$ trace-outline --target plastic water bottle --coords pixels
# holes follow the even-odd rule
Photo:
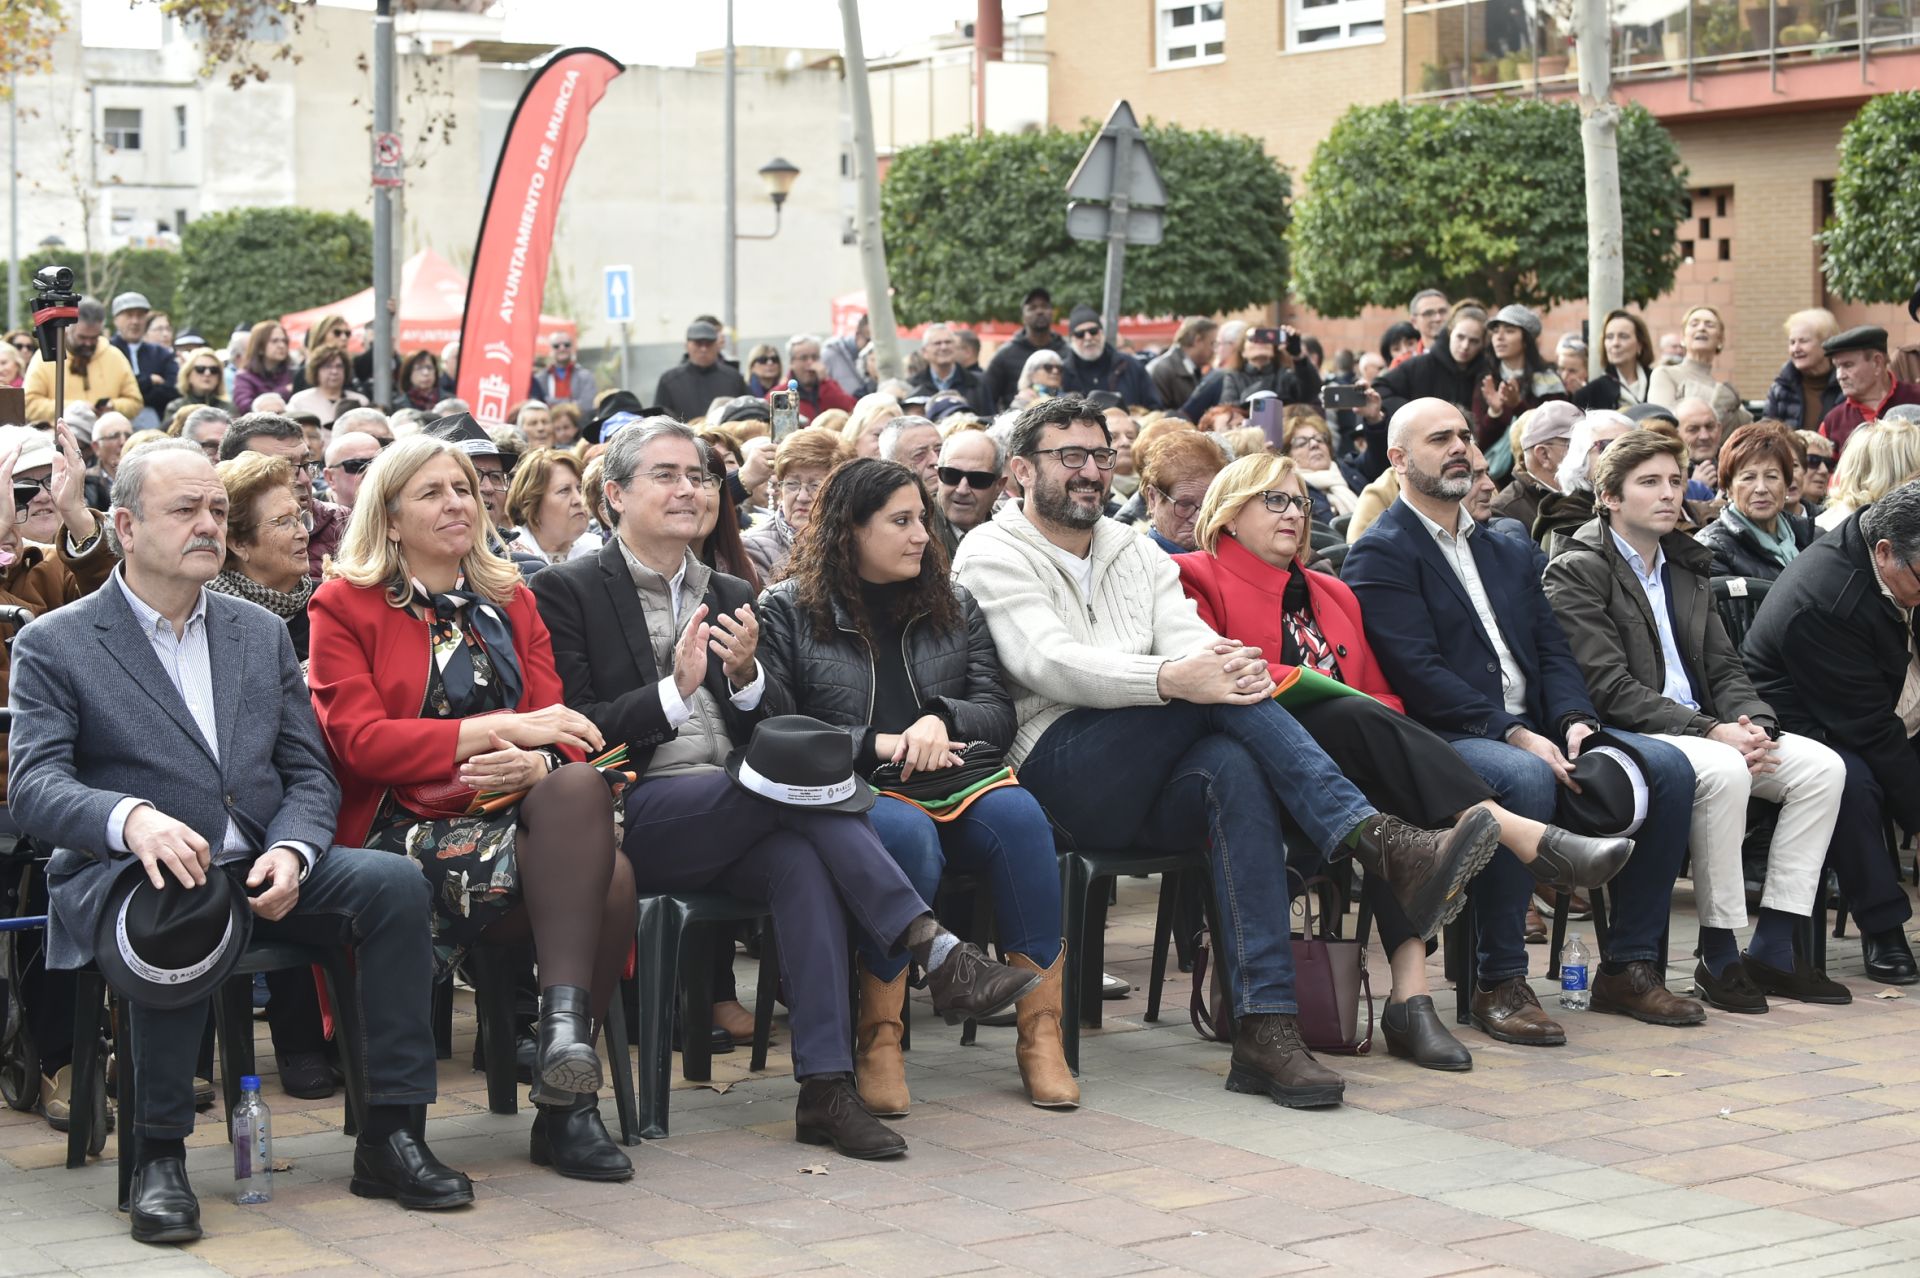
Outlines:
[[[269,1109],[261,1099],[259,1078],[248,1074],[241,1079],[242,1098],[232,1117],[235,1200],[239,1205],[271,1202],[273,1167]]]
[[[1570,1010],[1588,1010],[1591,998],[1589,980],[1591,955],[1577,933],[1569,936],[1560,954],[1560,968],[1561,982],[1560,1007]]]

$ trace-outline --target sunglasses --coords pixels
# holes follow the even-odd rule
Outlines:
[[[363,474],[377,458],[349,458],[336,464],[338,469],[345,474],[353,476],[358,476]]]
[[[780,362],[777,356],[764,356],[752,361],[753,365],[757,366],[763,364],[772,364],[776,365]]]
[[[31,353],[35,348],[35,342],[30,339],[17,341],[12,343],[13,347],[18,351],[22,353]]]
[[[941,483],[949,487],[958,488],[963,481],[976,492],[986,490],[998,482],[999,476],[996,472],[974,471],[942,466],[936,470]]]
[[[213,364],[200,364],[193,367],[191,372],[196,375],[204,374],[219,375],[222,371],[221,366]]]
[[[1072,331],[1072,336],[1076,339],[1085,339],[1100,335],[1103,331],[1100,326],[1091,326]]]
[[[17,478],[13,480],[13,496],[16,510],[23,512],[39,493],[51,491],[51,477],[31,480]]]
[[[1831,471],[1835,465],[1834,459],[1830,456],[1809,454],[1805,460],[1805,468],[1809,470],[1824,470]]]

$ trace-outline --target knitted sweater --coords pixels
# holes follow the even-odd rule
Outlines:
[[[1017,767],[1048,727],[1072,709],[1166,704],[1158,689],[1159,667],[1218,641],[1218,636],[1199,619],[1194,603],[1184,595],[1173,560],[1125,526],[1105,517],[1095,526],[1090,555],[1093,565],[1091,597],[1086,596],[1019,505],[1007,503],[991,521],[974,529],[962,542],[953,569],[985,614],[1014,701],[1017,727],[1008,759]]]

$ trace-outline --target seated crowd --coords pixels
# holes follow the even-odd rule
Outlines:
[[[1684,359],[1659,365],[1641,320],[1617,311],[1592,378],[1565,346],[1548,362],[1534,312],[1421,294],[1375,356],[1322,374],[1319,344],[1283,329],[1192,321],[1152,364],[1116,347],[1084,305],[1061,336],[1041,288],[1024,299],[1024,330],[983,368],[970,333],[934,325],[912,380],[871,383],[861,341],[796,338],[785,349],[812,422],[772,441],[764,389],[784,384],[779,347],[755,349],[747,395],[705,317],[649,407],[573,365],[500,428],[423,397],[390,416],[343,391],[355,364],[332,344],[306,360],[324,414],[236,408],[208,390],[161,431],[132,432],[124,411],[0,430],[0,599],[35,613],[0,664],[12,712],[7,808],[22,832],[51,848],[48,976],[97,960],[132,1008],[133,1237],[159,1243],[201,1234],[183,1159],[206,1062],[209,955],[182,955],[129,921],[215,908],[245,935],[355,949],[366,1100],[350,1188],[421,1210],[471,1204],[472,1183],[432,1154],[424,1116],[435,1095],[430,993],[480,944],[529,943],[531,1161],[570,1178],[625,1181],[635,1167],[600,1119],[601,1035],[632,951],[638,897],[713,888],[768,907],[791,1025],[798,1139],[862,1159],[903,1155],[905,1003],[916,971],[945,1022],[1004,1017],[1029,1101],[1069,1111],[1081,1098],[1064,1046],[1061,850],[1139,848],[1192,855],[1203,870],[1232,1038],[1225,1087],[1294,1108],[1339,1105],[1346,1085],[1303,1038],[1288,921],[1301,877],[1358,870],[1392,970],[1382,1032],[1388,1053],[1436,1071],[1474,1067],[1433,1004],[1426,964],[1442,928],[1467,913],[1470,1022],[1497,1042],[1548,1048],[1569,1040],[1528,983],[1541,909],[1592,910],[1602,936],[1592,1009],[1666,1027],[1852,997],[1805,944],[1831,868],[1875,981],[1920,982],[1903,930],[1911,911],[1886,832],[1920,833],[1920,409],[1905,408],[1880,329],[1838,332],[1823,311],[1789,321],[1790,362],[1756,421],[1712,368],[1725,331],[1709,307],[1687,317]],[[270,974],[267,1020],[286,1089],[327,1096],[337,1076],[309,973]],[[987,884],[999,961],[946,929],[932,905],[949,870]],[[50,985],[35,997],[49,1122],[70,1113],[70,1071]],[[1667,924],[1684,875],[1701,925],[1690,996],[1667,987]],[[752,1033],[731,988],[732,938],[713,955],[718,1039]],[[1726,577],[1765,600],[1735,634],[1715,601]]]

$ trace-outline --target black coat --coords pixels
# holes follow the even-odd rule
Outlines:
[[[644,775],[654,749],[674,738],[677,730],[668,723],[657,686],[672,671],[661,672],[655,663],[645,612],[616,536],[609,539],[597,555],[547,566],[527,581],[551,637],[554,663],[562,681],[567,705],[596,723],[610,749],[623,741],[629,746],[631,770]],[[709,652],[704,685],[719,704],[730,739],[737,745],[747,744],[754,725],[768,712],[766,695],[753,713],[736,708],[720,658]],[[710,618],[752,603],[752,589],[741,579],[715,572],[703,600]]]
[[[1773,707],[1782,728],[1858,754],[1865,760],[1879,785],[1887,811],[1909,835],[1920,831],[1920,758],[1895,710],[1909,667],[1912,624],[1880,591],[1858,512],[1798,556],[1774,581],[1745,639],[1742,652],[1757,693]]]
[[[1027,360],[1040,350],[1052,350],[1064,359],[1071,352],[1067,340],[1057,333],[1049,331],[1047,343],[1035,344],[1024,328],[998,349],[983,373],[985,392],[994,412],[1003,411],[1010,405],[1019,388],[1019,381]]]
[[[1751,577],[1772,581],[1782,574],[1782,565],[1750,532],[1732,521],[1730,508],[1695,534],[1695,540],[1712,554],[1712,575]],[[1804,553],[1817,534],[1809,521],[1783,513],[1780,518],[1785,519],[1792,530],[1797,547]]]
[[[1783,422],[1791,429],[1817,430],[1825,415],[1843,398],[1836,374],[1830,371],[1818,406],[1810,410],[1805,403],[1804,384],[1799,371],[1789,360],[1775,377],[1766,396],[1763,416]]]
[[[1141,407],[1157,411],[1163,403],[1143,362],[1118,350],[1109,342],[1094,361],[1083,360],[1071,350],[1063,356],[1063,388],[1067,393],[1085,395],[1098,391],[1108,391],[1119,395],[1126,408]]]
[[[789,579],[767,589],[757,607],[761,628],[758,653],[768,679],[764,704],[769,714],[804,714],[851,731],[857,760],[871,760],[874,728],[869,719],[875,691],[874,655],[837,600],[834,631],[822,632],[796,598],[796,583]],[[982,612],[971,595],[957,581],[951,585],[963,615],[963,629],[941,633],[923,615],[908,619],[903,635],[910,681],[921,700],[922,710],[943,718],[953,741],[984,741],[1003,751],[1011,745],[1016,723],[1011,699],[1003,683],[996,649]]]
[[[1246,396],[1262,390],[1273,391],[1283,404],[1301,403],[1314,405],[1318,409],[1321,381],[1317,368],[1306,358],[1296,358],[1291,368],[1282,367],[1277,361],[1263,369],[1216,369],[1201,379],[1194,391],[1179,408],[1179,415],[1196,424],[1206,411],[1222,403],[1233,405],[1241,404]]]
[[[110,343],[129,357],[145,406],[158,414],[178,395],[179,362],[169,348],[151,343],[141,343],[137,362],[132,356],[129,343],[116,334]],[[155,383],[155,375],[163,380]]]
[[[1471,414],[1478,382],[1490,370],[1480,359],[1464,367],[1456,363],[1451,355],[1448,335],[1443,333],[1430,350],[1390,369],[1374,381],[1373,388],[1380,394],[1382,411],[1377,422],[1365,424],[1366,451],[1362,456],[1362,469],[1375,479],[1387,468],[1387,425],[1396,411],[1410,401],[1427,397],[1445,399]]]
[[[982,417],[991,417],[995,411],[986,390],[983,374],[978,369],[969,369],[956,363],[953,374],[953,383],[949,390],[963,395],[971,412]],[[914,380],[913,385],[916,392],[930,397],[940,392],[930,368],[921,372]]]
[[[704,415],[713,400],[722,396],[735,397],[746,394],[746,382],[737,369],[722,359],[704,369],[685,359],[659,377],[652,403],[682,421],[688,421]]]

